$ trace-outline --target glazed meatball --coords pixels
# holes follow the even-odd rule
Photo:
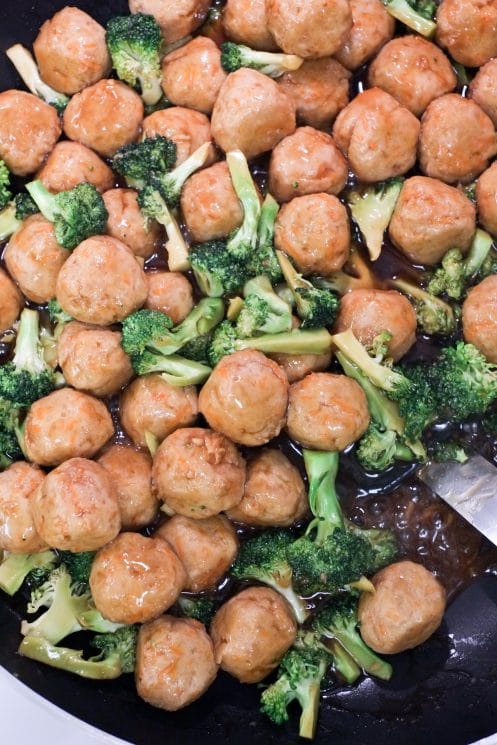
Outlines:
[[[436,38],[439,45],[446,48],[453,59],[457,62],[470,67],[477,67],[483,65],[491,58],[497,56],[497,3],[493,0],[442,0],[438,8]]]
[[[226,236],[241,225],[243,220],[243,209],[238,199],[233,187],[227,163],[223,161],[192,175],[185,183],[181,196],[181,208],[186,225],[194,242],[202,242]]]
[[[118,80],[104,79],[73,96],[65,110],[63,119],[64,131],[67,137],[91,148],[104,157],[112,157],[119,148],[136,140],[139,135],[144,112],[142,99],[133,89]]]
[[[114,540],[99,551],[93,562],[90,575],[90,589],[96,607],[104,617],[115,623],[127,624],[142,623],[156,618],[166,611],[177,599],[185,583],[185,571],[179,559],[164,540],[145,537],[133,531],[121,534]]]
[[[64,376],[66,383],[74,388],[87,391],[98,397],[110,396],[118,392],[123,386],[127,384],[133,375],[133,371],[129,357],[123,350],[121,346],[121,333],[109,329],[89,327],[77,322],[69,322],[64,328],[58,342],[58,360]]]
[[[108,214],[107,231],[110,236],[120,241],[129,247],[136,256],[147,259],[157,250],[162,233],[161,227],[155,220],[148,220],[143,217],[137,202],[137,192],[131,189],[115,188],[104,193],[103,198]]]
[[[359,439],[368,427],[370,418],[366,396],[357,382],[347,376],[328,373],[312,373],[301,381],[290,386],[287,428],[288,435],[307,449],[341,451]]]
[[[366,644],[379,654],[396,654],[415,647],[427,640],[441,624],[445,609],[446,599],[445,590],[433,574],[419,564],[409,561],[402,561],[388,566],[372,577],[375,593],[361,593],[359,605],[360,632]]]
[[[497,59],[492,59],[481,68],[473,79],[470,86],[470,96],[490,118],[495,126],[497,126]]]
[[[455,89],[458,80],[449,60],[436,45],[419,36],[400,36],[386,44],[369,67],[368,80],[370,86],[377,86],[391,95],[401,104],[417,116],[421,115],[432,100]]]
[[[249,160],[274,148],[277,143],[295,130],[295,107],[292,100],[276,82],[263,74],[249,68],[242,68],[228,76],[221,88],[212,113],[212,134],[219,147],[226,152],[240,149]]]
[[[479,220],[483,227],[493,235],[497,235],[497,163],[493,163],[480,177],[477,182],[476,189],[476,196]]]
[[[327,370],[331,362],[332,356],[331,352],[319,354],[308,354],[294,355],[279,353],[270,355],[271,359],[275,360],[285,373],[289,382],[292,383],[301,380],[311,372],[321,372]]]
[[[121,517],[122,526],[124,530],[138,530],[150,524],[158,513],[159,503],[152,491],[152,462],[150,456],[146,453],[137,451],[131,447],[117,444],[111,446],[98,460],[108,473],[116,489]]]
[[[308,503],[305,487],[299,472],[279,450],[271,449],[264,449],[248,462],[247,477],[243,498],[239,505],[228,511],[228,515],[231,519],[248,525],[266,527],[285,527],[291,525],[304,517],[308,510]]]
[[[319,58],[331,55],[338,51],[347,38],[352,28],[352,14],[348,0],[266,0],[266,8],[268,28],[280,48],[288,54],[295,54],[304,58]]]
[[[116,490],[109,476],[103,467],[93,461],[82,458],[71,458],[60,465],[48,474],[33,496],[32,509],[35,526],[39,534],[50,547],[73,552],[95,551],[116,537],[121,527],[121,522]]]
[[[423,115],[419,143],[420,169],[428,176],[450,183],[460,182],[467,183],[474,179],[488,166],[488,162],[497,152],[497,137],[492,121],[476,103],[457,94],[448,94],[432,101]]]
[[[283,139],[275,148],[271,156],[269,171],[269,190],[278,202],[287,202],[296,197],[321,192],[336,194],[341,192],[347,180],[348,172],[347,163],[331,136],[310,127],[303,127],[296,130],[295,133]]]
[[[64,311],[80,322],[104,326],[121,321],[144,304],[147,296],[147,286],[145,275],[129,247],[114,238],[103,236],[94,236],[84,241],[74,250],[58,275],[56,287],[56,296]]]
[[[418,264],[433,265],[438,263],[449,249],[457,246],[464,254],[470,246],[475,230],[475,208],[469,199],[460,191],[433,178],[415,176],[405,181],[389,225],[389,234],[396,247],[414,263]]]
[[[154,458],[153,473],[154,487],[159,498],[165,502],[168,510],[197,519],[210,517],[237,505],[242,499],[245,481],[245,463],[234,444],[224,436],[209,429],[193,428],[183,428],[175,431],[163,441]]]
[[[24,221],[21,226],[12,236],[4,252],[4,260],[9,272],[27,298],[35,303],[46,303],[55,296],[57,278],[64,263],[70,256],[70,252],[58,244],[55,235],[53,225],[40,214],[34,214]]]
[[[147,443],[145,435],[149,433],[161,441],[177,428],[191,426],[196,420],[198,413],[197,393],[195,387],[175,387],[168,383],[158,373],[138,378],[129,385],[121,397],[120,411],[122,424],[126,432],[137,445],[146,447]]]
[[[103,403],[90,395],[66,387],[36,401],[29,410],[25,424],[25,445],[27,457],[32,461],[44,466],[56,466],[68,459],[77,457],[90,458],[97,453],[110,438],[114,431],[111,416]]]
[[[334,54],[335,58],[349,70],[356,70],[372,57],[392,38],[395,30],[395,21],[387,11],[381,0],[350,0],[350,5],[352,16],[352,29],[344,42]]]
[[[109,75],[112,66],[105,39],[105,29],[86,13],[75,7],[65,7],[43,24],[33,44],[34,52],[42,79],[57,91],[71,95]]]
[[[284,599],[272,589],[263,587],[249,587],[233,597],[218,610],[211,624],[210,633],[213,642],[216,662],[226,671],[243,683],[258,683],[277,667],[282,657],[296,639],[296,623],[292,611]]]
[[[164,0],[129,0],[130,13],[142,13],[154,16],[161,28],[166,43],[169,44],[184,38],[199,28],[205,19],[212,0],[174,0],[174,2],[164,2]]]
[[[215,661],[212,641],[201,623],[192,619],[163,616],[141,627],[138,637],[135,676],[137,694],[148,703],[167,711],[175,711],[189,705],[203,694],[215,679],[218,667]]]
[[[244,350],[225,357],[218,364],[200,392],[199,401],[199,409],[211,427],[238,443],[249,446],[256,446],[265,444],[278,435],[284,425],[288,400],[288,382],[284,373],[274,361],[255,350]]]
[[[329,274],[340,270],[348,259],[350,248],[350,227],[346,209],[336,196],[320,193],[295,198],[280,209],[275,224],[275,246],[292,258],[299,272],[306,274]]]
[[[401,175],[414,166],[416,159],[416,150],[420,126],[419,122],[409,110],[402,106],[389,94],[378,88],[372,88],[361,93],[338,115],[333,128],[333,135],[338,145],[347,156],[351,167],[360,181],[375,182]]]
[[[497,364],[497,275],[490,275],[470,290],[463,305],[462,311],[463,333],[465,341],[472,344],[478,348],[490,362]]]
[[[10,90],[0,93],[0,158],[4,160],[9,169],[17,176],[27,176],[37,171],[53,148],[61,134],[61,126],[57,112],[54,107],[44,102],[38,97],[26,92],[14,90]]]
[[[162,88],[167,99],[176,105],[194,109],[207,114],[211,113],[220,89],[227,76],[221,65],[221,53],[219,47],[210,38],[199,36],[166,56],[162,63]]]
[[[238,549],[238,542],[235,530],[227,518],[220,515],[213,516],[202,520],[197,520],[181,515],[174,515],[171,519],[164,523],[153,536],[164,539],[170,544],[185,568],[187,577],[185,585],[185,589],[193,592],[197,592],[215,587],[217,583],[228,570],[235,559]]]
[[[0,332],[10,329],[19,317],[23,304],[22,296],[14,283],[6,273],[0,267]]]
[[[258,50],[271,52],[277,50],[277,45],[268,29],[265,0],[227,0],[222,19],[225,33],[228,38],[236,43],[243,44]]]
[[[146,272],[146,276],[148,287],[148,293],[145,305],[147,309],[160,311],[168,315],[173,321],[175,325],[183,321],[193,308],[194,303],[193,300],[192,287],[188,279],[182,274],[178,272],[158,271]]]
[[[160,135],[174,141],[177,148],[177,158],[176,165],[181,164],[200,147],[204,144],[211,141],[211,129],[209,119],[201,112],[177,106],[168,109],[157,111],[146,118],[143,123],[143,137],[148,138]],[[216,160],[213,147],[211,161]]]
[[[77,142],[65,141],[57,143],[39,172],[37,177],[50,192],[55,193],[72,189],[79,184],[85,182],[92,184],[101,192],[111,189],[115,179],[112,171],[106,163],[93,151]]]
[[[357,289],[350,292],[342,297],[339,314],[336,323],[336,332],[342,332],[350,329],[362,344],[367,346],[371,344],[376,336],[383,331],[388,331],[392,336],[388,346],[388,354],[395,361],[401,359],[416,341],[416,330],[417,324],[415,311],[407,298],[397,291]]]
[[[286,73],[278,80],[278,84],[293,102],[296,108],[297,121],[321,129],[329,128],[338,114],[349,103],[349,83],[351,75],[339,62],[332,58],[325,58],[318,60],[307,60],[297,70]]]
[[[0,549],[8,552],[25,554],[39,552],[47,546],[45,542],[39,535],[35,527],[32,512],[32,502],[34,493],[44,480],[45,474],[36,466],[19,461],[0,473]]]

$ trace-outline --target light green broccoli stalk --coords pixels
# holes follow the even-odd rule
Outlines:
[[[430,38],[435,35],[436,27],[436,22],[433,20],[437,9],[437,3],[433,0],[382,0],[386,8],[390,15],[401,22],[409,28],[425,37]]]
[[[255,70],[272,78],[278,78],[287,72],[297,70],[302,64],[304,60],[298,56],[294,55],[253,50],[247,46],[238,44],[231,42],[226,42],[221,45],[221,64],[224,70],[229,73],[234,72],[241,68],[250,68]]]
[[[374,261],[378,259],[381,253],[384,235],[391,218],[401,191],[404,179],[400,178],[393,178],[387,181],[371,185],[362,190],[353,190],[347,194],[347,202],[350,208],[353,220],[358,226],[364,238],[371,260]]]
[[[59,112],[63,112],[69,101],[69,97],[53,89],[42,80],[37,66],[30,52],[20,44],[15,44],[6,51],[6,54],[16,69],[28,89],[35,95],[41,98],[47,103],[54,106]]]

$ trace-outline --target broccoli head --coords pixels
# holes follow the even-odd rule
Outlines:
[[[250,280],[244,285],[244,293],[245,299],[236,320],[237,333],[243,338],[248,338],[259,333],[274,334],[292,330],[292,318],[290,306],[275,293],[267,276],[263,275]]]
[[[12,194],[10,188],[10,172],[7,166],[4,161],[0,159],[0,211],[5,207],[12,197]]]
[[[454,312],[450,305],[430,292],[407,280],[397,279],[390,281],[390,285],[411,298],[415,309],[417,322],[420,329],[429,335],[442,335],[444,336],[452,334],[456,328],[456,320]]]
[[[315,286],[296,271],[287,256],[278,250],[277,255],[285,280],[293,295],[298,316],[302,322],[302,328],[315,328],[332,326],[338,314],[340,301],[338,296],[331,290]]]
[[[218,603],[214,597],[207,595],[180,595],[178,599],[177,603],[181,616],[197,620],[208,627],[217,609]]]
[[[227,293],[234,292],[244,285],[247,278],[247,268],[245,262],[230,255],[227,250],[226,244],[222,241],[217,240],[191,246],[189,258],[196,280],[202,293],[210,297],[220,297]]]
[[[19,440],[21,434],[19,409],[10,401],[0,398],[0,470],[8,467],[13,462],[22,459],[23,455]]]
[[[175,166],[177,155],[177,147],[174,141],[162,136],[146,138],[141,143],[132,143],[124,146],[117,151],[112,160],[112,168],[118,173],[125,178],[128,186],[140,189],[144,187],[153,173],[160,173],[168,171]]]
[[[16,218],[21,221],[26,219],[28,217],[39,212],[37,205],[27,192],[20,192],[14,197],[15,213]]]
[[[160,194],[165,202],[170,207],[177,207],[179,202],[183,185],[188,178],[196,171],[203,167],[211,156],[212,146],[209,141],[203,144],[173,170],[169,172],[161,172],[157,171],[153,172],[149,175],[149,182]]]

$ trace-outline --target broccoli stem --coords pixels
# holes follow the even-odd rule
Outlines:
[[[299,355],[297,354],[322,354],[328,352],[331,347],[331,335],[324,329],[317,329],[305,330],[295,329],[291,331],[277,334],[267,334],[263,336],[250,339],[237,339],[234,343],[236,351],[252,348],[267,354],[274,354],[278,353]]]
[[[279,205],[272,195],[268,193],[263,202],[260,212],[260,217],[258,225],[258,229],[257,242],[259,247],[264,246],[273,246],[275,227],[275,222],[280,208]]]
[[[298,291],[300,289],[305,290],[314,289],[314,286],[300,274],[298,273],[286,254],[277,249],[276,253],[284,278],[292,294],[295,305],[299,309],[301,297]]]
[[[390,680],[392,673],[392,666],[377,656],[363,641],[356,629],[355,625],[348,623],[340,624],[336,623],[333,628],[333,635],[344,648],[356,663],[364,670],[370,674],[383,680]]]
[[[173,170],[161,176],[158,176],[152,179],[153,185],[156,185],[166,203],[170,207],[175,207],[178,203],[183,185],[190,176],[205,165],[210,156],[212,147],[210,141],[203,144],[196,150],[184,161]]]
[[[161,211],[153,215],[155,220],[165,227],[168,239],[166,243],[166,249],[168,256],[168,266],[170,271],[179,272],[187,271],[190,267],[189,252],[188,246],[174,217],[163,198],[157,190],[156,195],[156,200],[160,205]]]
[[[0,241],[3,241],[7,239],[21,226],[22,222],[16,218],[16,205],[11,201],[0,213]]]
[[[326,640],[325,646],[332,654],[335,671],[344,679],[347,684],[351,685],[361,676],[361,670],[357,664],[347,651],[342,646],[337,640],[333,639]]]
[[[290,54],[267,52],[254,50],[247,46],[228,42],[221,46],[222,55],[221,58],[222,67],[229,72],[245,67],[255,69],[261,73],[273,78],[279,77],[289,71],[294,71],[300,68],[304,60],[296,55]]]
[[[310,740],[314,739],[317,725],[320,701],[321,680],[315,680],[306,685],[306,702],[302,709],[301,716],[299,722],[299,736]]]
[[[227,153],[226,158],[233,186],[238,198],[242,204],[244,212],[243,224],[228,240],[226,246],[227,250],[235,255],[247,253],[247,248],[255,251],[257,243],[257,231],[261,210],[259,197],[248,166],[247,160],[241,151],[237,150]]]
[[[372,383],[387,392],[395,392],[397,388],[405,386],[407,381],[403,375],[374,361],[368,354],[366,350],[353,334],[352,330],[349,329],[344,332],[333,335],[331,338],[334,345],[369,378]]]
[[[316,545],[321,545],[336,527],[344,527],[344,520],[335,485],[339,464],[339,456],[337,452],[314,451],[303,449],[304,462],[309,481],[309,503],[311,511],[316,519],[309,524],[308,531],[316,528],[317,532],[315,541]]]
[[[41,79],[38,68],[30,52],[20,44],[16,44],[6,51],[7,56],[13,64],[28,89],[49,104],[53,105],[58,111],[62,111],[70,101],[69,97],[55,90],[48,85]]]
[[[316,281],[317,286],[332,290],[342,295],[352,290],[359,289],[371,289],[379,286],[372,270],[370,263],[366,262],[356,248],[352,254],[350,259],[347,263],[347,270],[350,274],[346,272],[342,271],[337,272],[324,278],[318,278]]]
[[[405,0],[382,0],[387,10],[390,15],[401,22],[408,27],[425,37],[430,38],[435,34],[436,28],[436,23],[432,20],[423,16]]]
[[[54,551],[47,550],[42,552],[31,554],[9,554],[0,564],[0,588],[10,596],[14,595],[20,588],[30,572],[36,569],[41,569],[45,567],[53,566],[55,558]]]
[[[27,184],[26,188],[35,203],[44,217],[50,222],[54,222],[56,217],[57,211],[55,196],[48,191],[40,180],[36,180]]]
[[[13,361],[14,367],[19,370],[26,370],[33,374],[44,373],[48,368],[43,357],[43,351],[41,347],[39,333],[39,316],[38,311],[25,308],[21,313],[17,336]]]
[[[478,274],[493,245],[493,238],[484,230],[477,228],[468,254],[464,263],[464,272],[466,279],[471,280]]]
[[[399,279],[393,279],[389,281],[389,285],[413,298],[415,305],[417,320],[422,329],[429,335],[435,334],[450,335],[455,330],[456,324],[454,312],[450,305],[434,295],[427,292],[420,287],[405,280]]]
[[[102,660],[95,658],[87,660],[83,659],[83,651],[55,646],[46,639],[38,637],[26,636],[22,641],[18,649],[18,653],[23,656],[52,667],[70,672],[82,677],[96,680],[113,679],[118,678],[123,672],[120,656],[117,652]]]
[[[211,368],[194,360],[190,360],[177,355],[172,354],[164,357],[157,357],[157,361],[150,364],[146,364],[146,370],[140,374],[159,373],[163,379],[173,386],[182,387],[204,383],[212,372]]]

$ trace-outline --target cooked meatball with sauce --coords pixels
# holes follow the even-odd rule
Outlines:
[[[497,233],[497,163],[493,163],[489,168],[482,173],[477,182],[476,189],[476,196],[479,221],[483,227],[496,237]]]
[[[470,290],[462,306],[462,313],[463,335],[466,342],[472,344],[492,363],[497,363],[497,275],[490,275]]]
[[[289,383],[292,383],[301,380],[307,375],[312,372],[321,372],[327,370],[330,364],[332,357],[331,352],[319,354],[306,354],[294,355],[279,353],[269,355],[280,366],[287,376]]]
[[[10,329],[19,317],[23,304],[23,299],[17,287],[4,270],[0,268],[0,332]]]
[[[340,48],[347,38],[352,28],[352,14],[348,0],[266,0],[266,11],[268,28],[280,48],[287,54],[294,54],[304,58],[319,58],[332,55]]]
[[[497,56],[497,3],[493,0],[443,0],[438,7],[436,22],[437,20],[436,39],[438,44],[447,50],[453,59],[463,65],[471,67],[477,67],[483,65],[491,58]]]
[[[69,190],[83,182],[91,183],[101,192],[111,189],[115,180],[112,170],[97,154],[80,143],[69,141],[58,142],[36,176],[50,192],[55,193]]]
[[[175,325],[183,321],[193,308],[194,304],[191,284],[187,278],[179,272],[157,271],[151,271],[146,273],[148,292],[145,308],[159,311],[168,315],[173,321]]]
[[[142,13],[154,16],[160,26],[166,43],[170,44],[184,38],[196,30],[204,22],[212,0],[174,0],[174,2],[161,0],[129,0],[129,8],[131,13]]]
[[[103,193],[103,199],[108,212],[107,231],[110,236],[120,241],[129,247],[136,256],[147,259],[157,250],[162,234],[162,229],[156,221],[144,219],[137,202],[137,192],[131,189],[115,188]]]
[[[395,21],[387,11],[381,0],[350,0],[350,5],[352,16],[352,28],[345,41],[335,53],[334,57],[349,70],[356,70],[372,57],[392,38],[395,30]]]
[[[202,145],[211,141],[211,127],[208,117],[201,112],[180,106],[176,106],[163,110],[157,111],[145,118],[143,122],[143,138],[149,138],[161,135],[175,142],[177,149],[177,156],[176,165],[180,165]],[[214,148],[212,147],[211,163],[215,160]]]
[[[39,535],[35,527],[32,511],[32,502],[35,491],[43,482],[45,475],[41,469],[36,466],[23,462],[13,464],[0,473],[0,550],[23,554],[35,553],[41,551],[46,547],[46,543]]]
[[[265,0],[227,0],[223,13],[222,19],[224,32],[231,41],[248,46],[257,50],[273,52],[278,49],[273,37],[268,29]]]
[[[490,118],[495,126],[497,126],[497,59],[490,59],[484,66],[480,68],[470,84],[470,96]]]

